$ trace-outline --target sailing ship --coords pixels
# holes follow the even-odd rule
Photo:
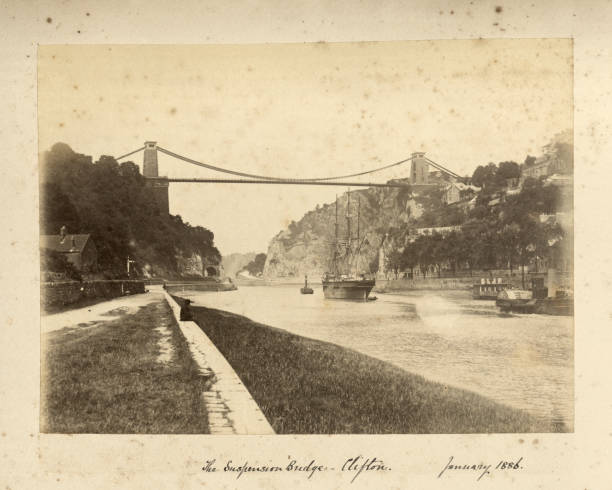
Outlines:
[[[346,240],[339,240],[338,233],[339,228],[338,221],[338,202],[336,198],[335,223],[335,236],[330,266],[330,270],[323,275],[322,282],[324,297],[328,299],[360,300],[367,301],[370,293],[375,285],[375,276],[371,273],[357,270],[361,248],[365,240],[360,238],[360,200],[358,200],[357,223],[357,234],[354,238],[351,233],[350,194],[349,189],[347,200],[346,218],[347,224],[347,233]]]

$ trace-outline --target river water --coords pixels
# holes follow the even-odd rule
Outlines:
[[[573,430],[573,317],[534,315],[500,314],[492,301],[472,300],[470,291],[412,291],[395,294],[377,294],[378,301],[354,302],[324,299],[321,288],[313,285],[314,295],[300,295],[298,285],[290,286],[246,286],[231,292],[192,292],[179,294],[195,301],[195,305],[221,309],[245,316],[255,321],[286,330],[296,334],[341,345],[388,362],[431,380],[473,391],[506,405],[525,410],[535,415],[564,422],[569,430]]]

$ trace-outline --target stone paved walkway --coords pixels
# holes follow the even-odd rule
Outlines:
[[[204,376],[211,377],[212,381],[208,390],[202,393],[203,398],[208,414],[210,434],[255,434],[259,435],[274,434],[274,431],[247,389],[226,359],[196,323],[191,321],[180,321],[180,307],[167,292],[164,292],[165,297],[172,309],[181,330],[187,341],[193,358]]]

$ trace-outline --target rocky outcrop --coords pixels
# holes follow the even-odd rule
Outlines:
[[[229,277],[235,277],[237,273],[241,270],[255,258],[256,253],[235,253],[222,256],[222,265],[224,269],[225,274]]]
[[[306,274],[314,280],[329,270],[334,234],[334,228],[336,207],[334,203],[328,203],[309,212],[299,221],[291,223],[289,227],[275,236],[270,242],[263,277],[271,280],[278,279],[302,278]],[[378,272],[379,250],[386,236],[390,240],[389,235],[393,236],[395,230],[405,227],[411,219],[418,217],[422,211],[417,195],[403,189],[371,188],[350,192],[351,236],[355,238],[357,234],[357,213],[358,207],[360,216],[359,234],[362,244],[356,269],[371,272]],[[348,193],[344,193],[338,200],[338,234],[340,240],[346,239],[348,230],[346,215],[348,200]]]
[[[190,277],[203,277],[205,276],[203,263],[202,258],[198,253],[193,253],[187,256],[181,255],[176,256],[177,263],[177,267],[180,275]]]

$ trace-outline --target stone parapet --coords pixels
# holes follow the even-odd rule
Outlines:
[[[210,434],[248,434],[265,435],[274,434],[274,431],[247,389],[229,363],[208,337],[194,321],[180,321],[180,305],[164,290],[165,297],[172,310],[180,329],[188,344],[192,357],[196,363],[202,375],[211,378],[210,387],[201,395],[208,413]]]

